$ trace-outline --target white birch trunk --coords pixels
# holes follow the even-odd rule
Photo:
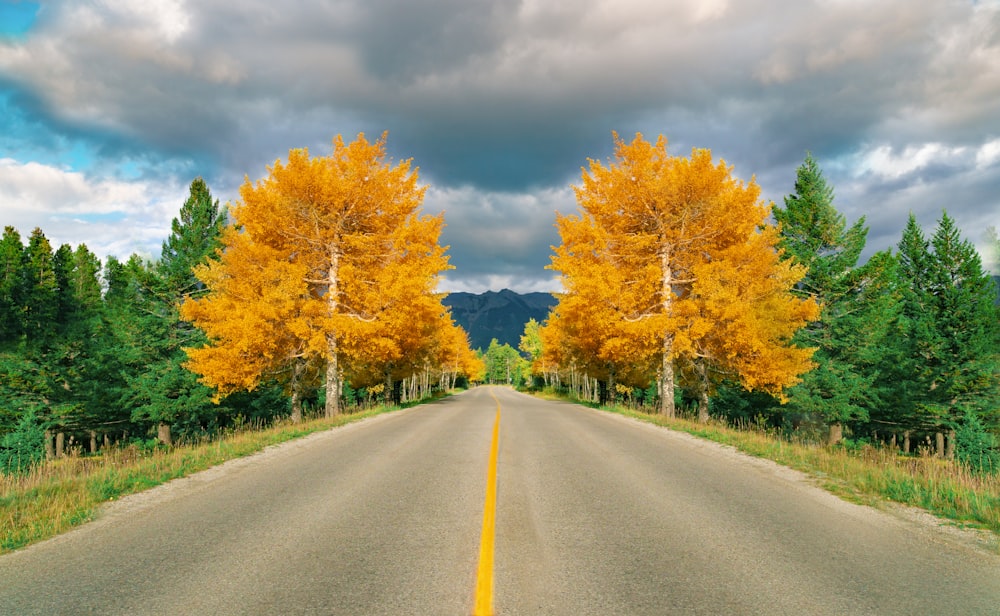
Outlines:
[[[339,351],[336,331],[326,334],[327,350],[326,391],[325,416],[329,418],[338,415],[340,411],[340,398],[341,394],[339,360],[338,355]],[[330,256],[331,262],[328,274],[328,283],[327,294],[328,310],[331,317],[337,314],[339,307],[338,298],[339,294],[338,283],[340,251],[338,247],[332,247]]]
[[[670,418],[675,417],[674,390],[673,344],[674,340],[673,333],[664,331],[660,371],[660,392],[661,390],[659,413]],[[672,283],[672,272],[669,259],[670,254],[668,246],[661,254],[661,266],[663,274],[662,291],[662,308],[664,316],[670,316],[672,309],[673,292]]]
[[[304,371],[305,364],[304,360],[296,359],[293,364],[293,371],[291,383],[291,421],[294,423],[300,423],[302,419],[301,384],[300,385],[301,376]]]

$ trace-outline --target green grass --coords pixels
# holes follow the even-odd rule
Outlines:
[[[298,424],[281,423],[263,429],[243,428],[223,434],[216,440],[148,451],[134,446],[112,448],[101,455],[63,458],[40,465],[21,475],[0,475],[0,553],[5,553],[54,536],[93,519],[102,504],[214,466],[226,461],[256,453],[267,447],[391,411],[400,408],[381,406],[329,419],[311,419]]]
[[[956,462],[928,456],[905,456],[888,447],[865,446],[855,449],[832,447],[790,439],[774,431],[754,426],[734,427],[715,421],[705,424],[683,418],[670,419],[621,406],[602,407],[587,403],[581,404],[630,417],[729,446],[750,455],[770,460],[805,473],[815,479],[820,486],[849,501],[878,507],[887,501],[919,508],[961,526],[989,530],[1000,541],[1000,473],[982,474]],[[541,393],[541,397],[566,399],[554,394]]]

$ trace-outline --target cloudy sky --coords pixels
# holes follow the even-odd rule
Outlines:
[[[445,214],[453,270],[443,284],[446,290],[553,290],[556,286],[546,266],[556,237],[553,212],[575,212],[572,188],[588,158],[606,159],[613,153],[611,133],[667,136],[671,153],[687,155],[693,146],[709,148],[743,180],[755,176],[766,198],[781,204],[808,149],[836,190],[837,206],[851,222],[864,215],[870,226],[868,253],[895,245],[911,211],[930,234],[943,209],[956,218],[966,237],[985,250],[987,227],[1000,225],[1000,2],[996,0],[739,0],[281,0],[111,0],[39,2],[0,0],[0,225],[14,225],[24,237],[39,226],[55,245],[86,243],[98,256],[158,255],[193,177],[202,176],[222,203],[235,199],[240,182],[265,176],[267,166],[299,146],[326,155],[333,136],[389,132],[388,147],[394,160],[412,158],[428,187],[424,211]]]

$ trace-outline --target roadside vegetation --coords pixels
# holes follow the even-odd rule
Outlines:
[[[223,463],[259,452],[270,446],[414,405],[415,401],[408,404],[393,406],[382,405],[360,408],[331,417],[311,417],[296,423],[286,418],[271,425],[248,423],[222,431],[214,438],[166,446],[154,439],[106,448],[96,455],[74,455],[36,464],[20,473],[0,474],[0,553],[5,553],[54,536],[93,519],[104,504]]]
[[[741,452],[778,463],[813,477],[821,487],[849,501],[877,507],[887,501],[919,508],[959,526],[992,531],[1000,543],[1000,473],[959,461],[937,458],[931,448],[921,448],[916,453],[905,455],[889,446],[845,439],[831,446],[804,433],[787,433],[770,426],[766,421],[742,421],[732,424],[720,419],[702,422],[684,413],[672,418],[623,404],[602,405],[577,399],[548,389],[536,392],[539,397],[566,400],[643,421],[732,447]]]

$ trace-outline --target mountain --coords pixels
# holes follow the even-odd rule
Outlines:
[[[506,343],[517,349],[526,323],[532,318],[541,323],[547,318],[549,311],[558,301],[549,293],[535,293],[519,294],[507,289],[496,292],[490,291],[480,294],[459,292],[451,293],[443,299],[443,304],[450,307],[454,319],[469,335],[471,347],[486,350],[494,337],[501,344]]]

